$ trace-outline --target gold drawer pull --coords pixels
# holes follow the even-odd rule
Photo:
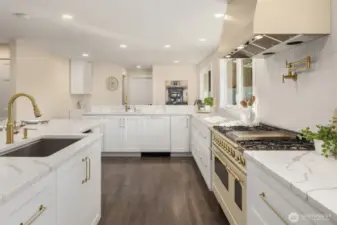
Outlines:
[[[28,221],[24,223],[20,223],[20,225],[29,225],[33,224],[33,222],[37,220],[45,211],[47,208],[45,206],[41,205],[39,208],[39,209]]]
[[[284,219],[273,207],[266,199],[266,196],[264,192],[263,192],[259,195],[260,197],[271,210],[285,223],[283,224],[289,225],[289,222],[288,224],[287,220]]]
[[[86,183],[88,180],[88,166],[87,157],[86,157],[82,159],[82,162],[85,162],[86,166],[86,173],[85,178],[86,179],[82,180],[82,184]]]
[[[91,161],[90,157],[87,157],[89,167],[88,170],[88,175],[87,180],[90,180],[91,178]]]

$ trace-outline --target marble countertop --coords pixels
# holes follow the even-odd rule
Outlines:
[[[337,205],[336,201],[337,197],[337,160],[333,158],[326,158],[314,151],[246,151],[245,153],[246,159],[255,162],[268,173],[287,187],[298,196],[302,198],[319,211],[331,216],[334,221],[337,222]]]
[[[88,146],[99,140],[101,138],[101,134],[82,134],[82,132],[101,125],[101,121],[85,120],[51,120],[49,124],[29,126],[31,128],[38,129],[36,130],[29,130],[29,139],[25,140],[22,139],[22,129],[20,134],[15,135],[15,144],[5,145],[5,132],[0,132],[0,153],[38,140],[45,137],[56,138],[82,138],[81,140],[48,157],[0,157],[0,205],[5,203],[23,189],[28,186],[36,182],[57,168],[62,164],[66,162],[71,158],[78,154]]]
[[[89,112],[81,114],[84,116],[106,116],[110,115],[121,116],[181,116],[188,115],[200,120],[203,124],[210,128],[217,125],[229,125],[227,126],[234,125],[239,125],[237,124],[243,125],[240,121],[233,118],[227,116],[225,117],[218,113],[196,113],[198,112],[191,113],[183,112],[179,113],[167,112]],[[234,124],[225,124],[228,123],[233,123],[234,121]]]

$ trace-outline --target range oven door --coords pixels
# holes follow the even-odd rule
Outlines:
[[[214,167],[213,168],[212,178],[213,182],[213,191],[217,199],[228,219],[231,225],[246,225],[246,179],[245,175],[229,158],[226,153],[221,151],[217,146],[213,145],[212,147]]]

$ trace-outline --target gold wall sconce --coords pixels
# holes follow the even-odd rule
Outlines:
[[[312,57],[308,56],[304,59],[292,62],[290,62],[286,61],[286,68],[288,69],[288,73],[287,75],[283,75],[282,78],[283,83],[285,83],[285,79],[292,79],[293,81],[297,81],[298,75],[296,71],[296,70],[303,69],[310,69],[311,67],[311,58]]]

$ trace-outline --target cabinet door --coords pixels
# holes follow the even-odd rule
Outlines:
[[[169,117],[157,116],[153,116],[149,117],[146,117],[144,123],[145,124],[143,133],[145,135],[143,139],[144,142],[143,142],[141,151],[154,152],[169,152],[170,150],[170,119]]]
[[[187,116],[172,116],[171,119],[171,151],[174,152],[189,152],[189,133],[190,127],[189,122],[189,117]]]
[[[85,212],[85,206],[91,203],[87,203],[87,199],[85,195],[85,191],[84,189],[85,183],[83,183],[86,177],[86,168],[85,155],[81,154],[80,156],[76,157],[57,170],[57,215],[58,225],[63,225],[86,224],[86,219],[83,215],[83,209]]]
[[[124,135],[123,133],[124,139],[124,145],[123,152],[139,152],[140,150],[140,146],[142,138],[142,128],[141,130],[142,124],[142,117],[134,116],[131,116],[123,118],[124,122],[123,121],[124,127]]]
[[[88,180],[83,186],[85,190],[84,196],[83,196],[86,200],[87,211],[81,213],[87,218],[83,224],[84,225],[92,225],[97,224],[101,216],[101,162],[100,143],[95,143],[90,149],[91,153],[88,154],[86,161],[88,168]]]
[[[104,132],[104,151],[107,152],[120,152],[123,148],[124,142],[123,131],[124,133],[123,124],[123,117],[109,116],[108,115],[105,119]]]

